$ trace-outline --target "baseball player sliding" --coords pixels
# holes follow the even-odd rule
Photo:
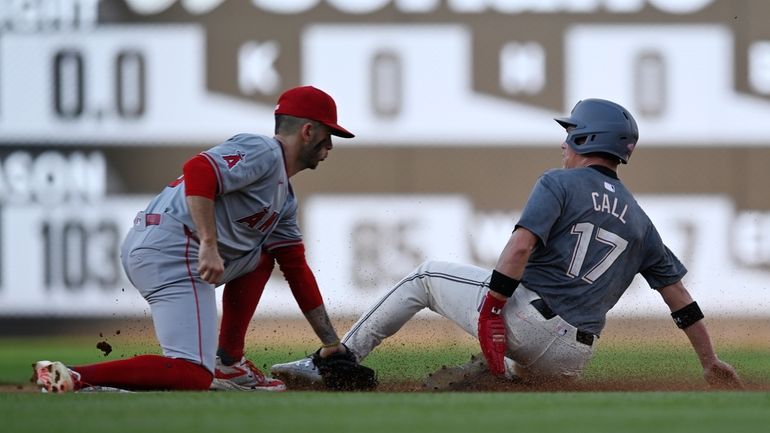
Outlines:
[[[40,361],[35,364],[33,380],[44,392],[67,392],[90,386],[112,387],[128,390],[185,390],[230,389],[285,390],[285,385],[279,380],[268,378],[243,356],[242,338],[230,330],[250,320],[275,259],[280,265],[304,314],[323,344],[322,354],[346,353],[327,315],[315,278],[305,260],[301,235],[297,222],[297,202],[289,180],[292,176],[305,169],[315,169],[328,155],[333,146],[332,136],[351,138],[355,136],[337,123],[336,105],[332,97],[317,88],[307,86],[290,89],[281,95],[275,110],[275,137],[240,133],[223,143],[195,156],[185,163],[182,176],[162,190],[137,217],[122,246],[121,257],[126,274],[150,305],[156,333],[164,356],[148,355],[90,365],[68,367],[60,362]],[[223,332],[217,357],[217,317],[215,287],[225,282]],[[238,305],[243,298],[246,305]]]
[[[627,163],[638,141],[638,126],[631,114],[620,105],[602,99],[586,99],[576,104],[569,117],[554,119],[567,130],[566,141],[561,145],[563,169],[546,171],[537,181],[509,240],[492,271],[469,265],[430,261],[423,264],[388,291],[346,334],[343,340],[360,362],[385,338],[395,334],[419,309],[428,308],[451,320],[479,340],[487,367],[495,375],[520,378],[532,382],[565,380],[579,377],[592,357],[608,311],[613,307],[638,273],[661,295],[678,327],[684,330],[701,363],[705,380],[711,385],[741,388],[743,384],[732,366],[720,360],[714,352],[701,310],[681,281],[687,270],[665,245],[653,224],[617,176],[618,165]],[[293,381],[325,382],[316,357],[272,366],[272,373],[292,385]]]

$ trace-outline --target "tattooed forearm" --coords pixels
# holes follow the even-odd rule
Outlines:
[[[305,313],[305,317],[310,324],[314,331],[321,341],[323,345],[331,345],[339,342],[339,339],[326,311],[324,305],[320,305],[320,306]]]

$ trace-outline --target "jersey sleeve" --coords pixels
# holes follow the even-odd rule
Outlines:
[[[220,195],[239,190],[266,177],[274,175],[275,170],[285,170],[281,152],[269,144],[267,137],[249,134],[239,134],[225,142],[200,154],[211,164],[216,175],[217,185],[217,191]]]
[[[645,240],[645,260],[642,265],[641,274],[652,288],[656,290],[675,283],[681,280],[687,272],[686,268],[675,255],[662,241],[657,231],[653,226]]]
[[[562,210],[564,203],[564,190],[555,179],[546,172],[537,181],[526,203],[516,227],[522,227],[528,230],[538,237],[543,246],[547,245],[549,235],[552,227],[562,214]]]
[[[304,246],[300,244],[275,249],[274,255],[285,278],[302,312],[306,313],[314,309],[323,304],[323,300],[316,280],[312,271],[306,261]]]
[[[288,208],[274,229],[265,242],[264,247],[266,250],[271,252],[278,248],[290,245],[302,244],[302,237],[297,220],[297,199],[293,199],[287,204]]]
[[[184,164],[183,169],[186,196],[199,196],[214,200],[217,192],[218,184],[214,168],[202,154],[198,154],[190,159]]]

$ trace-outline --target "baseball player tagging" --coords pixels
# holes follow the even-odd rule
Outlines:
[[[87,386],[104,386],[130,390],[167,389],[207,390],[215,376],[222,382],[222,389],[244,388],[278,391],[286,388],[281,381],[265,377],[253,364],[241,356],[226,363],[217,358],[217,314],[215,288],[224,283],[226,292],[245,287],[261,290],[263,268],[259,267],[263,257],[282,250],[294,267],[293,274],[308,284],[294,294],[323,344],[331,350],[343,350],[324,308],[317,286],[305,261],[301,234],[297,224],[297,202],[289,180],[293,175],[307,168],[315,169],[333,147],[331,135],[349,138],[354,135],[337,124],[336,104],[328,94],[311,86],[291,88],[281,95],[276,106],[276,131],[273,137],[251,134],[238,134],[223,143],[195,156],[185,163],[182,176],[162,190],[137,217],[122,245],[121,256],[126,275],[150,305],[157,337],[163,350],[163,356],[148,355],[85,366],[66,367],[60,362],[39,361],[34,368],[34,381],[45,391],[72,391]]]

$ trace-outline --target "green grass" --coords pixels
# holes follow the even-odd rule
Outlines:
[[[97,339],[89,338],[25,338],[0,338],[0,384],[18,384],[27,382],[31,372],[30,364],[39,359],[59,360],[72,365],[119,359],[145,353],[160,353],[156,343],[150,341],[142,344],[121,342],[113,344],[115,350],[106,357],[95,346]],[[672,377],[699,380],[701,374],[699,364],[693,350],[686,346],[638,346],[616,345],[602,347],[595,355],[584,375],[586,379],[604,380],[621,377]],[[459,344],[443,348],[424,349],[412,346],[385,345],[366,358],[365,364],[375,368],[383,381],[419,380],[442,365],[456,365],[466,362],[471,354],[477,353],[479,349],[472,345]],[[720,357],[734,365],[745,380],[770,383],[770,347],[763,349],[734,347],[720,350]],[[301,358],[315,349],[311,346],[279,347],[266,346],[252,349],[247,354],[260,368],[267,369],[273,364]]]
[[[441,394],[417,393],[321,393],[296,392],[272,395],[251,393],[169,393],[64,395],[0,394],[0,414],[5,432],[62,431],[82,432],[128,431],[132,432],[159,431],[166,433],[201,431],[332,432],[389,432],[409,431],[432,432],[518,431],[525,432],[648,432],[652,431],[743,432],[765,431],[770,420],[770,395],[763,393],[467,393]]]
[[[0,394],[0,428],[5,432],[48,431],[85,433],[162,431],[166,433],[202,431],[213,432],[261,431],[270,432],[349,432],[365,433],[411,431],[442,432],[508,431],[545,433],[559,431],[600,433],[665,431],[730,432],[765,432],[770,421],[770,392],[620,392],[602,393],[578,392],[466,393],[360,393],[292,392],[275,394],[255,393],[198,393],[76,394],[58,395],[6,392]],[[39,359],[55,359],[74,364],[126,357],[138,353],[159,353],[154,344],[119,344],[107,359],[95,347],[94,339],[0,339],[0,384],[25,384],[30,375],[30,362]],[[586,380],[632,376],[636,378],[687,377],[699,381],[700,373],[695,356],[687,347],[602,347],[586,373]],[[475,346],[465,345],[426,349],[386,345],[367,358],[366,364],[377,369],[383,381],[416,380],[440,366],[461,363],[477,350]],[[734,364],[747,381],[770,383],[770,349],[731,348],[721,352],[722,358]],[[313,347],[256,347],[248,354],[261,366],[303,357]]]
[[[688,346],[662,346],[649,345],[645,346],[622,346],[602,347],[595,355],[584,375],[585,379],[606,379],[631,376],[643,378],[647,377],[682,378],[693,380],[699,380],[702,376],[701,366],[693,350]],[[770,347],[763,349],[732,347],[719,350],[720,358],[732,364],[745,380],[763,383],[770,383]]]

